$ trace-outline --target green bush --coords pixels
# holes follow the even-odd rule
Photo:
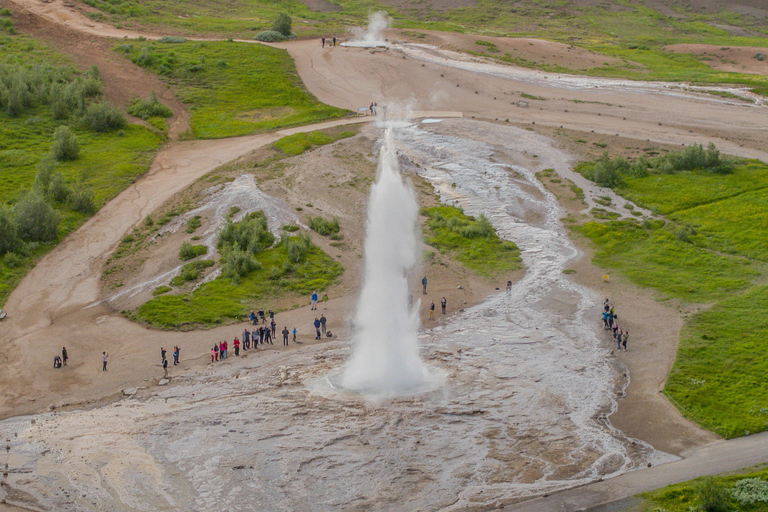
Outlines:
[[[7,267],[12,269],[19,268],[23,266],[25,261],[23,257],[13,252],[8,252],[4,258],[4,262]]]
[[[48,190],[48,194],[53,201],[59,204],[63,204],[68,200],[71,190],[64,182],[60,173],[56,173],[51,178]]]
[[[207,253],[208,248],[204,245],[192,245],[188,242],[184,241],[180,247],[179,256],[181,260],[185,261]]]
[[[736,482],[732,494],[733,498],[742,505],[751,505],[755,503],[763,503],[768,502],[768,481],[758,478],[746,478]]]
[[[183,37],[179,36],[163,36],[157,40],[162,43],[183,43],[187,41],[187,39]]]
[[[14,207],[14,221],[19,237],[27,241],[46,242],[56,240],[59,221],[58,215],[42,196],[33,192],[25,195]]]
[[[98,132],[108,132],[114,130],[125,128],[126,124],[125,118],[121,112],[107,103],[103,102],[90,105],[86,108],[84,119],[89,128],[93,131]]]
[[[11,251],[15,249],[18,243],[17,236],[17,230],[9,212],[4,208],[0,208],[0,255]]]
[[[171,286],[163,285],[154,289],[152,293],[153,296],[156,296],[164,294],[172,290]]]
[[[151,91],[149,96],[146,100],[136,99],[131,102],[128,108],[128,113],[133,116],[146,120],[151,117],[160,117],[167,118],[172,116],[173,114],[172,110],[158,101],[154,92],[155,91]]]
[[[282,241],[286,248],[289,262],[298,263],[304,259],[305,255],[309,253],[313,247],[311,237],[307,234],[303,234],[302,236],[286,238]]]
[[[284,13],[280,13],[277,17],[272,27],[273,31],[277,32],[281,34],[286,37],[291,36],[291,28],[292,20],[288,15]]]
[[[89,215],[96,211],[93,193],[90,189],[81,186],[73,189],[68,195],[68,200],[70,207],[75,211],[87,215]]]
[[[203,270],[212,266],[215,264],[213,260],[201,260],[187,263],[183,266],[179,275],[174,277],[171,281],[171,285],[176,286],[180,286],[187,282],[194,281],[198,279],[201,275]]]
[[[236,223],[228,222],[225,227],[219,235],[218,245],[219,251],[223,254],[230,248],[236,247],[252,254],[254,254],[272,246],[275,240],[274,236],[268,229],[267,219],[263,212],[257,211],[247,215],[240,221]]]
[[[339,219],[335,216],[331,221],[319,216],[317,217],[309,217],[308,224],[311,229],[321,235],[326,236],[334,235],[340,231]]]
[[[273,42],[282,41],[287,38],[281,34],[282,33],[272,30],[268,31],[263,31],[256,34],[252,39],[263,42]]]
[[[724,484],[719,480],[711,476],[703,478],[696,487],[697,501],[699,506],[703,512],[731,512],[731,506],[730,494]]]
[[[79,153],[79,146],[75,134],[66,126],[58,126],[54,132],[50,151],[54,160],[59,161],[65,161],[78,159]]]
[[[260,264],[255,260],[250,252],[242,250],[236,246],[226,251],[222,256],[221,262],[222,276],[232,279],[233,284],[238,285],[241,279],[253,271],[261,268]]]
[[[199,227],[201,226],[201,218],[199,215],[195,215],[187,221],[187,225],[186,232],[191,234],[192,233]]]

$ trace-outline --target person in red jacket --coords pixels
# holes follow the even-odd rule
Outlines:
[[[239,356],[240,340],[236,337],[233,342],[235,356]]]

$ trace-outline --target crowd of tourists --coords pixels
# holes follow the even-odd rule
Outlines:
[[[617,350],[627,350],[627,346],[629,331],[627,330],[622,330],[619,325],[618,316],[615,311],[614,306],[610,304],[609,298],[606,298],[604,302],[602,315],[603,323],[603,329],[611,331],[613,339],[617,346]]]

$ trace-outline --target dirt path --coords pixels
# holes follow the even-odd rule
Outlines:
[[[702,476],[733,471],[763,463],[768,459],[768,431],[758,434],[726,441],[720,441],[698,449],[685,459],[643,470],[626,473],[615,478],[560,492],[544,497],[503,508],[505,511],[528,512],[548,511],[553,512],[563,512],[584,511],[669,485],[693,479]],[[610,510],[621,510],[622,508],[610,508]]]

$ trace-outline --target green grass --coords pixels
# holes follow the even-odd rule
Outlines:
[[[190,110],[190,136],[200,138],[218,138],[245,135],[346,116],[347,111],[322,104],[308,92],[299,78],[292,60],[286,51],[256,44],[225,42],[190,42],[171,44],[152,42],[141,42],[133,40],[116,46],[116,50],[140,65],[163,76],[180,99]]]
[[[291,294],[299,296],[308,294],[315,290],[321,291],[327,289],[341,275],[343,268],[317,247],[313,247],[298,264],[288,265],[288,252],[283,244],[257,253],[253,257],[262,266],[241,279],[238,285],[230,279],[220,277],[201,286],[189,294],[159,296],[140,306],[134,314],[134,318],[149,325],[166,329],[187,326],[206,327],[238,320],[255,307]]]
[[[62,124],[69,125],[77,136],[80,149],[78,160],[55,163],[53,172],[61,174],[65,183],[93,190],[95,207],[99,208],[133,182],[146,171],[152,158],[162,141],[161,137],[148,129],[135,125],[128,125],[124,131],[105,133],[95,133],[88,130],[75,118],[64,121],[53,121],[50,108],[40,106],[17,117],[8,117],[4,111],[0,112],[0,204],[12,207],[25,191],[33,187],[37,165],[48,155],[54,130]],[[9,64],[15,63],[66,66],[73,75],[78,72],[66,57],[55,52],[46,45],[26,36],[0,36],[0,46],[4,50],[0,56],[0,63]],[[28,244],[22,251],[22,262],[8,265],[5,258],[0,259],[0,307],[23,277],[46,252],[57,244]],[[59,241],[80,226],[88,217],[63,206],[56,207],[61,217],[59,228]]]
[[[732,174],[720,175],[702,171],[688,171],[671,174],[653,174],[640,178],[625,178],[624,186],[619,189],[621,194],[635,203],[651,210],[665,215],[735,196],[743,193],[768,187],[768,166],[756,160],[747,160],[739,163]]]
[[[681,335],[677,359],[664,389],[681,406],[685,415],[726,438],[735,437],[768,429],[768,380],[764,379],[768,371],[768,360],[763,356],[768,336],[768,286],[757,286],[744,293],[729,298],[715,304],[712,308],[696,314],[686,325]]]
[[[424,227],[425,242],[443,253],[447,254],[478,274],[489,277],[495,277],[519,269],[521,265],[518,248],[511,242],[500,239],[491,225],[484,216],[478,219],[465,215],[461,209],[451,206],[422,207],[421,214],[427,217]]]
[[[639,495],[643,501],[640,510],[651,512],[689,512],[693,510],[700,510],[698,502],[698,488],[708,482],[723,485],[730,495],[736,483],[747,478],[758,478],[762,480],[768,480],[768,469],[763,468],[756,471],[712,477],[704,477],[681,483],[668,486],[663,488]],[[728,505],[728,510],[735,512],[768,512],[768,504],[764,502],[747,505],[742,505],[732,499]]]
[[[741,258],[719,255],[700,247],[678,240],[670,229],[654,225],[646,227],[632,220],[601,222],[591,222],[571,228],[587,237],[598,247],[593,260],[598,266],[619,271],[638,284],[659,290],[664,296],[699,303],[704,303],[722,299],[735,292],[745,289],[757,273],[748,262]]]
[[[299,133],[287,136],[280,139],[273,144],[274,148],[279,150],[286,156],[296,156],[316,147],[329,144],[341,139],[354,136],[356,132],[347,130],[333,134],[323,131],[315,131],[307,133]]]
[[[640,178],[626,177],[618,191],[642,206],[668,213],[669,221],[630,221],[592,222],[571,228],[590,239],[596,246],[594,260],[599,266],[619,272],[638,284],[657,290],[662,296],[709,305],[687,320],[681,334],[677,357],[664,390],[686,416],[724,437],[739,436],[768,429],[768,386],[765,382],[768,364],[762,356],[768,336],[768,287],[764,286],[766,275],[766,226],[768,216],[768,165],[754,161],[737,162],[732,174],[716,174],[704,171],[687,171],[670,174],[653,174]]]

